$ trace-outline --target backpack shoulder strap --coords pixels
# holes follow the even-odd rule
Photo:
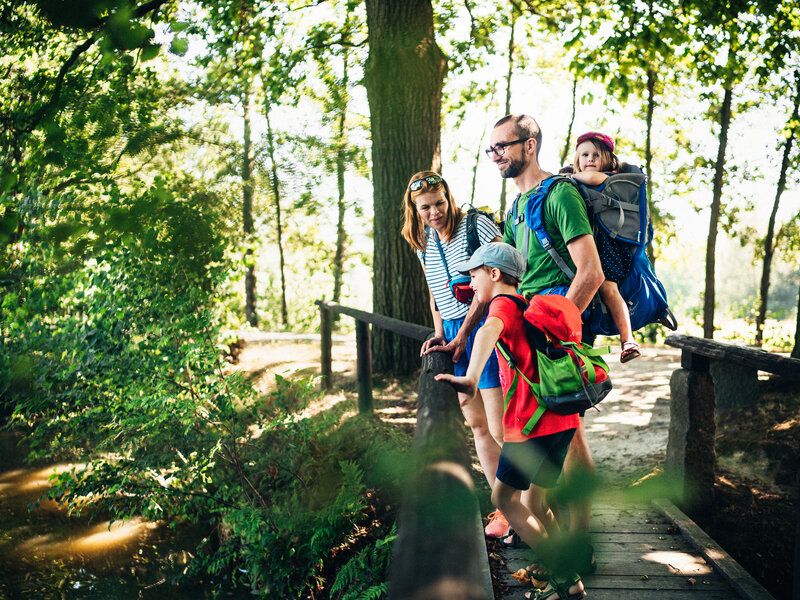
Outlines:
[[[470,207],[467,211],[465,216],[466,220],[466,234],[468,255],[471,256],[479,248],[481,244],[478,232],[477,223],[479,211],[473,207]]]
[[[544,202],[556,185],[561,182],[569,182],[575,186],[574,180],[560,175],[556,175],[544,180],[529,198],[525,208],[525,216],[527,225],[535,234],[542,248],[546,250],[558,267],[571,281],[576,275],[553,246],[551,238],[544,225]]]

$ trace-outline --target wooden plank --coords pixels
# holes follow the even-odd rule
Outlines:
[[[767,352],[763,350],[751,348],[680,334],[670,334],[664,342],[668,345],[681,348],[714,359],[727,361],[744,366],[780,375],[793,380],[800,380],[800,359],[795,359]]]
[[[321,301],[317,301],[314,303],[321,308],[329,311],[350,316],[356,319],[406,337],[420,341],[424,341],[433,331],[431,328],[420,325],[407,322],[382,315],[359,310],[343,306],[337,303]]]
[[[703,557],[695,553],[666,551],[658,553],[652,553],[648,556],[642,556],[628,552],[605,552],[596,556],[598,566],[597,575],[632,576],[662,576],[681,575],[689,577],[706,576],[714,573],[712,567],[706,563]],[[519,550],[515,550],[516,556],[508,556],[512,551],[505,552],[506,567],[512,572],[530,565],[531,561],[523,556]]]
[[[691,589],[689,590],[649,590],[645,593],[641,590],[588,590],[587,600],[731,600],[731,590],[715,590]],[[508,594],[504,596],[504,600],[524,600],[525,594],[532,588],[515,588],[509,590]]]
[[[658,576],[632,575],[625,576],[593,575],[584,577],[583,581],[586,588],[590,592],[603,589],[614,590],[665,590],[692,591],[696,589],[707,591],[730,590],[728,584],[713,574],[709,576],[664,575]],[[525,584],[521,584],[509,574],[503,577],[504,584],[511,588],[530,588]],[[694,584],[689,583],[690,578],[694,580]]]
[[[667,499],[657,499],[652,503],[673,521],[680,530],[684,537],[731,585],[739,594],[743,598],[750,600],[774,600],[773,596],[764,588],[711,538],[686,515]]]
[[[371,339],[369,326],[365,321],[356,320],[357,371],[358,391],[358,405],[360,414],[368,414],[373,412],[372,377],[372,364]]]

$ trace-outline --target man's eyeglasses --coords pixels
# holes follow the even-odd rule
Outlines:
[[[485,150],[487,156],[491,158],[493,153],[499,157],[504,155],[506,147],[519,143],[523,143],[531,138],[525,138],[507,142],[502,142],[490,147]]]
[[[443,182],[443,178],[437,175],[432,175],[414,181],[409,184],[409,191],[415,191],[421,189],[423,183],[427,183],[429,185],[434,185]]]

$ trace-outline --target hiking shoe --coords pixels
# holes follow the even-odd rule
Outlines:
[[[500,511],[497,510],[488,515],[489,521],[484,530],[486,536],[498,538],[505,536],[508,532],[509,526],[508,522]]]

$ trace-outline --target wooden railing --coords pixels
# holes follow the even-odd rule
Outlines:
[[[715,438],[716,430],[716,416],[726,410],[755,402],[758,397],[758,371],[764,371],[800,382],[800,360],[769,353],[759,349],[749,348],[681,334],[672,334],[667,337],[666,344],[682,349],[681,368],[673,372],[670,383],[671,395],[670,403],[671,412],[665,474],[691,492],[691,504],[696,507],[708,506],[712,503],[716,464]]]
[[[364,413],[373,411],[371,339],[368,324],[423,342],[434,331],[430,328],[389,317],[344,306],[332,302],[316,301],[320,309],[321,361],[321,372],[324,387],[330,387],[332,379],[332,361],[331,357],[332,341],[331,313],[342,314],[355,318],[356,328],[358,399],[359,412]]]
[[[456,392],[450,385],[435,381],[434,375],[454,371],[450,355],[436,352],[423,357],[417,400],[417,418],[412,455],[408,458],[414,462],[413,474],[405,485],[404,496],[398,519],[398,537],[395,543],[390,567],[389,596],[390,600],[423,599],[462,600],[487,600],[493,597],[485,543],[471,472],[465,427]],[[319,300],[321,320],[321,350],[322,372],[327,385],[331,382],[331,313],[345,314],[356,319],[357,364],[360,413],[373,411],[371,359],[369,324],[422,342],[434,332],[429,328]]]

